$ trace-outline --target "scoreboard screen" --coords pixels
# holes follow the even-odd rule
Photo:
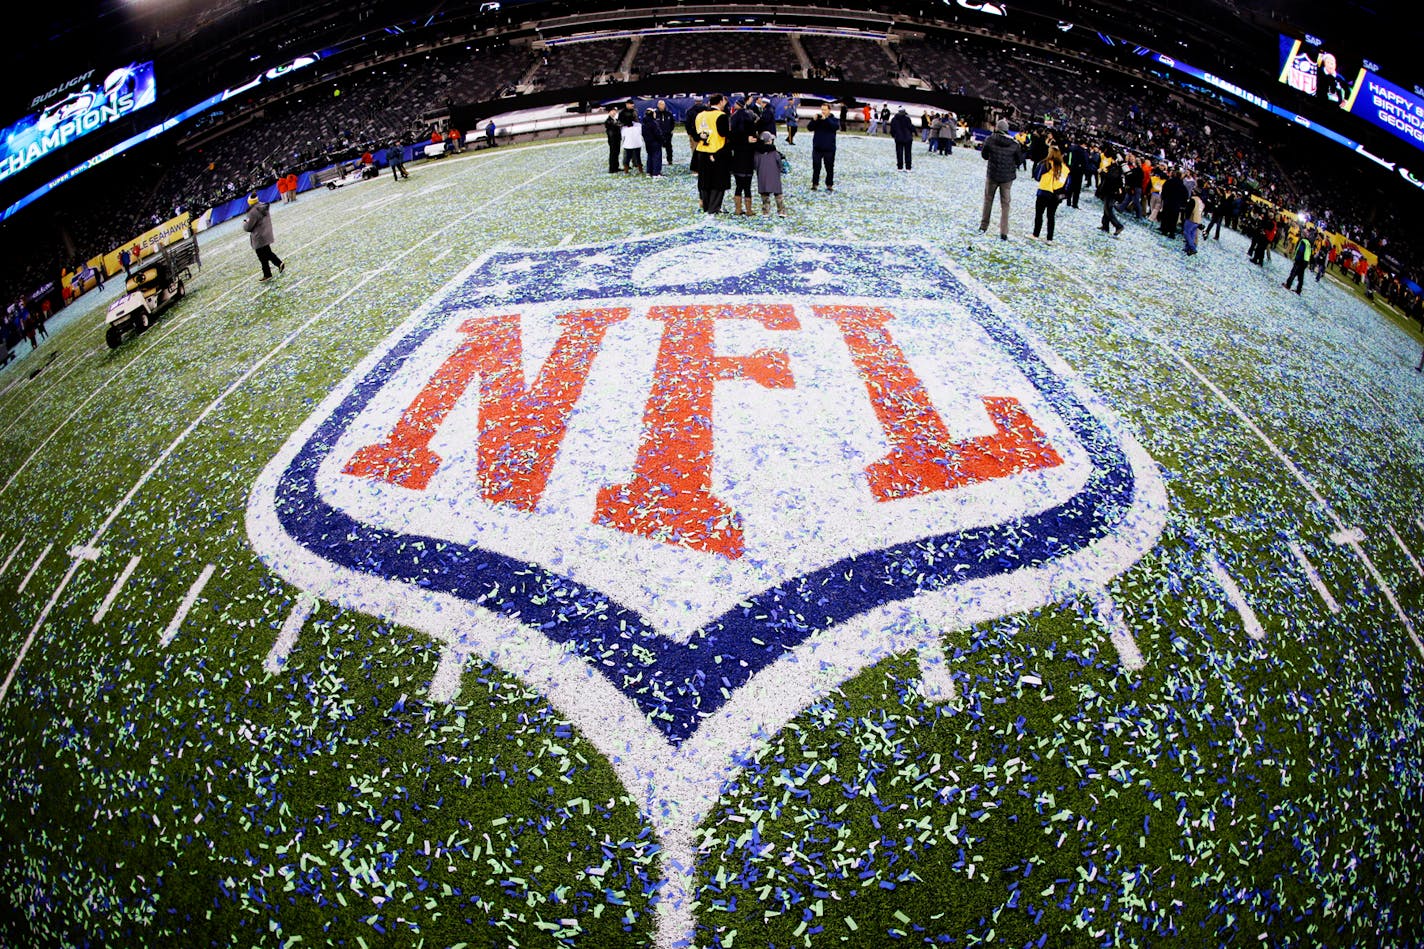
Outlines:
[[[52,93],[37,98],[33,104],[36,110],[0,132],[0,180],[10,177],[49,154],[156,101],[156,86],[152,61],[130,64],[110,72],[102,81],[88,81],[92,75],[81,76]]]

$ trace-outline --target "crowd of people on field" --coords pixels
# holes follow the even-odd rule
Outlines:
[[[1333,162],[1318,149],[1275,150],[1258,136],[1213,119],[1194,100],[1153,90],[1128,92],[1106,76],[1083,73],[1058,96],[1052,96],[1053,64],[999,51],[976,51],[967,43],[948,50],[902,44],[897,53],[908,66],[932,65],[946,74],[936,83],[978,95],[1013,86],[1032,104],[1017,111],[1016,129],[1040,107],[1058,128],[1072,127],[1074,140],[1096,143],[1100,162],[1106,152],[1149,159],[1154,168],[1170,163],[1201,183],[1203,224],[1210,223],[1217,191],[1225,190],[1246,210],[1249,193],[1285,208],[1308,211],[1312,222],[1350,239],[1335,263],[1400,306],[1414,306],[1404,263],[1418,258],[1421,247],[1412,234],[1411,215],[1382,201],[1363,201],[1351,189],[1358,181],[1338,172],[1344,156]],[[11,297],[52,280],[63,262],[96,256],[186,209],[197,210],[233,199],[339,154],[354,155],[430,135],[429,126],[413,117],[411,107],[449,98],[444,79],[471,68],[453,50],[342,79],[340,97],[327,90],[266,107],[264,116],[190,151],[177,151],[167,161],[121,157],[72,183],[51,199],[57,234],[34,234],[20,253],[12,253],[1,294]],[[644,174],[663,175],[673,137],[662,124],[649,124],[640,110],[634,123],[617,125],[617,166],[621,172],[626,151],[637,148]],[[844,76],[884,69],[885,51],[874,43],[849,41],[833,47],[813,40],[813,64],[835,65]],[[971,140],[968,121],[945,110],[933,110],[916,119],[919,144],[933,154],[946,154]],[[475,92],[489,92],[527,65],[528,53],[510,49],[482,57],[479,69],[460,81],[483,83]],[[869,129],[894,138],[895,111],[878,102],[867,116],[865,106],[832,108],[840,132]],[[1171,175],[1134,190],[1130,172],[1122,183],[1152,222],[1154,194],[1181,197]],[[834,157],[822,122],[819,142],[810,156],[817,178],[834,187]],[[777,114],[790,144],[803,126],[814,137],[810,124],[778,101]],[[1348,251],[1350,244],[1384,257],[1388,265],[1380,272],[1360,274],[1360,255]],[[754,96],[748,106],[734,98],[725,105],[728,120],[759,108]],[[1071,174],[1075,155],[1060,149],[1072,183],[1091,178]],[[662,144],[661,160],[655,165],[648,148],[653,140]],[[1192,224],[1188,197],[1178,229]],[[914,154],[897,155],[897,167],[909,167]],[[1290,226],[1277,228],[1277,240],[1289,240]],[[991,74],[1000,86],[978,88]],[[747,149],[742,148],[737,167],[745,170]],[[296,191],[286,188],[282,200],[291,200]],[[629,157],[629,174],[641,170]],[[557,54],[572,57],[575,47]],[[402,181],[403,168],[391,171]]]

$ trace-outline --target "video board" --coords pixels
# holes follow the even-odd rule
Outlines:
[[[1299,39],[1280,34],[1279,81],[1302,93],[1335,105],[1342,110],[1371,123],[1424,151],[1424,98],[1380,76],[1374,63],[1364,60],[1346,63],[1319,38],[1309,35]]]
[[[31,104],[34,111],[0,132],[0,180],[10,177],[49,154],[156,101],[156,86],[152,61],[130,64],[110,72],[101,83],[92,81],[93,72],[81,75],[35,99]]]

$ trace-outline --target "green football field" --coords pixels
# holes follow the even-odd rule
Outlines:
[[[790,147],[789,217],[722,218],[726,230],[845,245],[906,242],[940,251],[986,288],[1074,370],[1156,462],[1167,492],[1166,524],[1152,549],[1098,592],[936,634],[942,655],[889,651],[759,738],[688,839],[670,848],[644,795],[544,691],[478,652],[456,657],[420,628],[317,598],[290,584],[253,550],[246,518],[258,476],[326,397],[400,325],[489,250],[609,244],[701,224],[683,142],[666,180],[608,175],[602,138],[495,149],[413,166],[409,182],[383,178],[272,208],[284,274],[265,284],[237,221],[201,234],[203,265],[184,298],[148,331],[111,351],[103,343],[103,299],[82,299],[37,351],[0,371],[0,666],[0,770],[4,786],[0,944],[126,946],[674,946],[695,946],[1130,945],[1410,946],[1424,944],[1424,644],[1424,507],[1415,496],[1424,453],[1419,335],[1330,278],[1287,293],[1285,260],[1250,266],[1244,236],[1228,232],[1193,258],[1143,224],[1114,239],[1098,231],[1099,201],[1061,209],[1054,243],[1031,242],[1032,185],[1017,182],[1010,242],[977,233],[984,163],[963,149],[897,175],[890,140],[842,135],[835,194],[809,192],[809,137]],[[660,909],[673,878],[692,901]]]

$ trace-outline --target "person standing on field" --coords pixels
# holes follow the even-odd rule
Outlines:
[[[263,275],[258,282],[265,282],[271,279],[271,265],[276,265],[279,273],[285,272],[285,264],[271,249],[274,238],[269,205],[258,198],[255,192],[248,197],[249,209],[243,221],[243,230],[249,233],[250,244],[254,249],[263,269]]]
[[[985,142],[980,156],[987,162],[980,231],[987,232],[995,195],[998,195],[1000,206],[1000,239],[1006,241],[1008,237],[1008,225],[1011,202],[1011,189],[1023,157],[1021,145],[1009,134],[1009,124],[1007,119],[999,119],[995,130]]]

